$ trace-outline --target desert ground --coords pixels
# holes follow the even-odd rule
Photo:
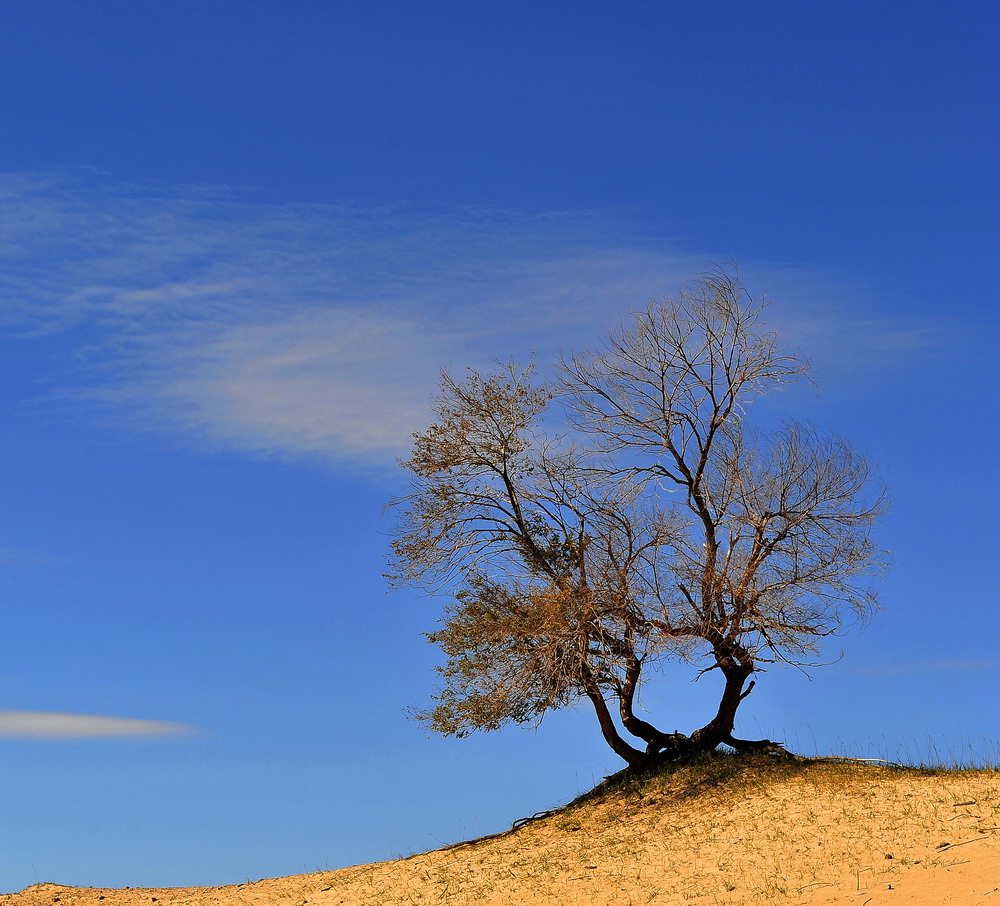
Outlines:
[[[590,794],[508,832],[393,861],[222,887],[146,889],[94,889],[43,883],[0,897],[0,906],[332,906],[426,904],[494,906],[524,904],[739,906],[746,904],[857,904],[861,906],[1000,905],[1000,770],[914,770],[824,761],[792,764],[725,758],[640,778],[613,778]]]

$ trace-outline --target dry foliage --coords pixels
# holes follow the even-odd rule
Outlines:
[[[676,299],[658,299],[609,336],[599,350],[563,358],[556,378],[538,385],[530,368],[509,366],[487,376],[471,371],[460,381],[444,373],[431,427],[418,434],[406,466],[412,478],[412,493],[392,502],[398,514],[392,578],[453,595],[439,630],[428,635],[448,655],[433,706],[420,714],[435,730],[455,735],[539,720],[549,710],[584,698],[592,703],[607,743],[631,765],[713,749],[722,742],[740,749],[777,748],[768,740],[752,742],[732,737],[736,710],[755,684],[751,677],[769,662],[810,663],[821,639],[840,629],[845,615],[865,615],[875,604],[868,580],[882,569],[882,556],[869,537],[884,494],[867,461],[844,440],[792,421],[770,434],[752,428],[745,414],[755,398],[806,373],[806,362],[782,349],[763,323],[764,303],[751,298],[736,278],[719,271],[704,277]],[[664,733],[637,712],[641,685],[663,659],[688,659],[700,673],[718,669],[725,679],[718,712],[691,735]],[[569,436],[547,436],[542,419],[552,416],[573,426]]]

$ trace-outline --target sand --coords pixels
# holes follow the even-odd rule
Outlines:
[[[492,906],[547,904],[739,906],[757,904],[933,906],[1000,903],[1000,775],[997,771],[931,772],[901,771],[892,768],[822,763],[793,769],[764,769],[731,776],[682,771],[607,796],[575,804],[509,833],[394,861],[223,887],[109,890],[42,884],[0,898],[0,906],[241,906],[337,906],[447,903]]]

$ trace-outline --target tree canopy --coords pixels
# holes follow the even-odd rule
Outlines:
[[[439,628],[428,636],[447,656],[431,706],[418,713],[437,731],[453,735],[539,721],[548,710],[589,699],[607,744],[631,766],[727,744],[739,750],[779,747],[769,740],[741,740],[733,735],[736,712],[766,664],[813,664],[823,638],[837,632],[849,616],[865,616],[877,603],[869,583],[885,563],[870,534],[883,505],[885,491],[868,461],[843,439],[790,419],[771,432],[755,428],[747,418],[751,405],[764,394],[807,374],[807,361],[785,350],[762,320],[766,303],[751,296],[736,276],[718,270],[700,278],[674,298],[657,299],[628,318],[594,350],[562,356],[551,379],[538,381],[533,368],[510,363],[484,375],[470,369],[461,380],[443,372],[433,425],[415,435],[412,454],[403,464],[412,477],[410,493],[391,502],[397,513],[391,577],[450,596]],[[638,695],[658,664],[674,658],[701,672],[720,670],[724,680],[717,712],[690,734],[664,732],[639,711]]]

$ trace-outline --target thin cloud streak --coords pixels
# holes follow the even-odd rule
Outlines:
[[[44,564],[49,561],[35,554],[12,548],[6,547],[0,547],[0,563],[7,564],[16,564],[32,566]]]
[[[918,661],[876,665],[854,668],[849,671],[852,675],[867,676],[888,676],[927,673],[941,673],[995,671],[1000,667],[1000,660],[994,659],[972,659],[970,660],[931,661]]]
[[[160,721],[102,716],[32,711],[0,710],[0,738],[41,739],[71,739],[125,737],[156,737],[184,735],[194,731],[184,724]]]
[[[626,312],[704,270],[710,257],[672,250],[667,242],[639,239],[625,221],[608,214],[479,210],[421,211],[400,207],[362,209],[331,205],[273,204],[212,190],[153,190],[110,184],[91,178],[13,174],[0,177],[0,202],[6,209],[0,228],[0,329],[25,339],[63,332],[77,339],[74,363],[53,398],[116,424],[168,432],[221,447],[271,456],[307,456],[384,468],[407,449],[411,432],[422,426],[440,367],[487,366],[492,361],[586,344]],[[796,299],[795,288],[807,285],[813,301],[795,321],[775,306],[775,321],[811,349],[829,350],[828,360],[863,369],[865,359],[899,362],[936,339],[924,326],[870,318],[863,332],[852,319],[829,314],[836,287],[814,274],[760,267],[747,272],[753,286],[758,272],[777,278],[781,294]]]

